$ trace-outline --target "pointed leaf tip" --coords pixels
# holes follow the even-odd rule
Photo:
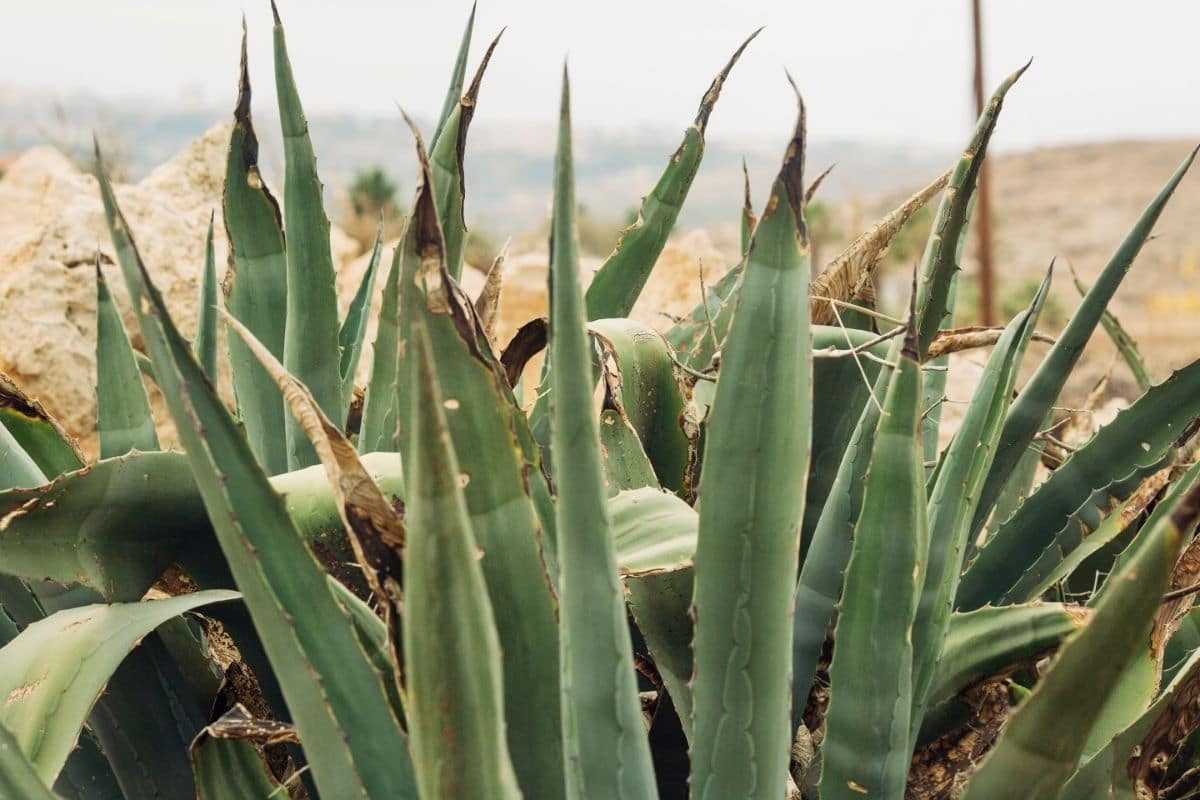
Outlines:
[[[398,111],[416,139],[420,140],[420,132],[412,118],[408,114],[403,106],[400,105],[399,101],[393,101]]]
[[[1032,64],[1032,56],[1026,63],[1006,77],[994,92],[992,96],[992,103],[1002,100],[1010,88],[1019,80]]]
[[[281,26],[282,24],[278,9],[275,0],[270,0],[271,7],[274,23],[277,26]]]
[[[471,82],[461,101],[464,106],[472,107],[477,99],[483,77],[494,51],[507,29],[505,26],[494,38],[486,50]],[[465,129],[460,135],[460,139],[465,138]]]
[[[570,115],[570,91],[568,65],[564,57],[560,98],[560,119],[569,119]]]
[[[235,122],[242,123],[247,122],[250,117],[250,109],[251,91],[248,66],[248,31],[245,17],[243,14],[238,90],[234,112]]]
[[[904,342],[901,354],[903,358],[919,362],[919,348],[918,344],[919,334],[919,329],[917,309],[917,302],[919,265],[914,265],[911,290],[909,311]]]
[[[832,163],[815,178],[810,184],[806,190],[804,196],[804,202],[806,206],[810,203],[827,176],[832,172],[837,165],[837,162]]]
[[[802,96],[791,75],[787,72],[787,77],[795,92],[798,108],[797,120],[791,139],[785,152],[784,160],[776,180],[781,183],[786,193],[788,202],[795,217],[797,229],[803,246],[807,248],[808,240],[807,225],[803,214],[805,193],[804,186],[804,167],[806,140],[806,109]],[[763,219],[771,211],[770,205]]]
[[[713,108],[719,97],[725,81],[746,48],[762,31],[764,27],[760,27],[743,41],[722,69],[717,75],[703,97],[694,123],[701,133],[704,133]]]

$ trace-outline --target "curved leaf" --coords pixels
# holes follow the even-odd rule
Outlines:
[[[602,410],[599,423],[600,447],[604,470],[605,485],[610,498],[624,491],[645,487],[660,488],[659,480],[636,432],[625,416],[617,409],[607,408]]]
[[[644,487],[621,492],[608,500],[607,506],[611,519],[613,542],[617,564],[621,574],[626,578],[682,570],[690,564],[696,548],[698,518],[694,509],[674,495],[652,487]]]
[[[931,708],[952,698],[971,683],[1040,656],[1056,647],[1062,640],[1085,626],[1090,618],[1090,612],[1083,608],[1061,604],[1036,603],[999,607],[985,607],[969,613],[951,615],[935,675],[927,693],[927,705]]]
[[[0,491],[0,571],[33,579],[48,578],[63,584],[78,583],[95,589],[109,602],[138,600],[170,564],[205,565],[223,575],[227,574],[201,495],[184,454],[176,452],[131,453],[61,477],[41,488]],[[331,566],[351,559],[334,496],[320,466],[272,477],[271,484],[285,499],[287,511],[308,541],[327,557]],[[396,454],[378,453],[363,458],[374,480],[391,496],[405,496]]]
[[[947,450],[928,500],[929,550],[917,614],[912,633],[914,652],[914,696],[913,733],[919,727],[925,704],[925,697],[936,671],[956,593],[967,541],[979,491],[988,473],[1024,354],[1032,336],[1049,290],[1052,272],[1048,272],[1029,306],[1010,323],[991,354],[954,438]]]
[[[1063,544],[1064,535],[1073,531],[1068,521],[1090,507],[1103,506],[1110,496],[1120,501],[1133,492],[1142,478],[1160,468],[1189,424],[1200,414],[1200,360],[1178,371],[1146,393],[1069,457],[1016,511],[983,546],[962,577],[956,601],[959,610],[971,610],[987,603],[1020,602],[1031,598],[1021,579],[1028,569],[1044,557],[1059,560],[1071,549]]]
[[[617,561],[623,577],[629,608],[648,647],[673,703],[685,732],[690,738],[692,727],[692,692],[689,684],[693,671],[691,606],[693,594],[693,573],[691,561],[695,549],[698,521],[697,512],[677,497],[653,487],[620,492],[609,499]]]
[[[164,600],[112,605],[94,605],[60,611],[27,627],[18,637],[0,650],[0,694],[6,698],[0,713],[0,723],[9,730],[41,779],[48,784],[56,778],[75,743],[85,719],[110,676],[137,642],[160,624],[202,604],[237,599],[236,591],[210,590]]]
[[[46,483],[46,476],[38,465],[22,447],[6,426],[0,425],[0,486],[9,487],[37,487]]]

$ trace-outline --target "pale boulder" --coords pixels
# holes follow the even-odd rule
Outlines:
[[[95,257],[98,249],[104,275],[120,307],[135,347],[142,345],[106,225],[96,180],[52,148],[35,148],[15,160],[0,183],[0,368],[43,404],[80,443],[86,457],[95,458],[99,449],[95,433]],[[224,276],[228,253],[221,210],[221,196],[230,126],[217,125],[137,184],[115,186],[116,194],[142,256],[181,331],[189,338],[194,334],[204,253],[204,239],[211,214],[215,213],[215,247],[218,281]],[[161,397],[151,384],[151,402],[164,447],[177,442]],[[343,263],[356,254],[356,246],[336,228],[332,236],[336,263]],[[222,358],[221,390],[228,401],[232,397],[226,361]]]

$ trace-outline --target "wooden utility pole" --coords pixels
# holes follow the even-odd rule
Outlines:
[[[976,224],[979,265],[980,308],[979,315],[981,323],[988,326],[995,325],[994,276],[993,277],[989,167],[988,162],[984,158],[978,177],[974,215]],[[972,0],[974,56],[974,92],[977,117],[982,114],[985,102],[984,87],[981,0]]]

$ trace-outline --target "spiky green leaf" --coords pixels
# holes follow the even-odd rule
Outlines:
[[[225,307],[250,330],[277,358],[283,358],[287,301],[287,265],[280,207],[267,187],[258,166],[258,141],[251,118],[251,88],[248,70],[246,31],[243,27],[239,87],[226,166],[223,199],[223,218],[232,255],[223,285]],[[252,450],[269,475],[287,472],[288,464],[285,439],[278,434],[284,427],[284,408],[277,387],[241,341],[236,338],[228,342],[232,380],[239,414]]]
[[[407,575],[404,636],[414,765],[423,796],[446,798],[521,798],[509,753],[505,722],[500,644],[460,479],[461,472],[447,428],[445,408],[433,374],[433,354],[422,323],[417,323],[409,343],[416,351],[421,400],[413,405],[412,432],[413,476],[408,509],[410,534],[406,546]]]
[[[669,161],[665,170],[642,204],[636,222],[622,233],[614,250],[596,272],[586,292],[587,318],[591,320],[628,316],[643,288],[675,224],[699,167],[704,151],[704,136],[708,120],[732,69],[749,43],[759,34],[760,29],[750,35],[738,48],[715,78],[701,101],[695,122],[685,132],[683,140]]]
[[[197,580],[214,573],[227,578],[223,559],[196,483],[185,455],[177,452],[130,453],[57,478],[46,487],[0,491],[0,514],[8,523],[0,542],[0,572],[32,579],[48,578],[64,584],[80,583],[96,590],[110,603],[140,599],[170,563],[184,564]],[[339,568],[339,563],[353,559],[330,487],[320,466],[272,477],[271,484],[284,497],[288,513],[308,541],[328,558],[327,568],[344,579],[354,577],[355,571]],[[405,497],[397,454],[376,452],[362,459],[372,477],[390,497]],[[161,524],[163,518],[172,520],[168,527]]]
[[[467,90],[456,103],[439,129],[429,155],[433,181],[433,191],[443,234],[446,265],[451,276],[456,280],[461,279],[467,232],[464,214],[465,192],[465,179],[464,162],[467,133],[477,105],[482,79],[492,54],[500,39],[499,34],[485,52],[475,75]]]
[[[416,376],[414,326],[422,323],[434,355],[434,378],[446,405],[446,421],[456,454],[473,536],[482,554],[480,562],[496,622],[502,656],[508,741],[519,784],[527,796],[558,798],[564,793],[562,733],[556,716],[547,721],[544,710],[559,704],[558,646],[553,597],[547,577],[547,539],[553,534],[542,521],[535,497],[550,497],[541,467],[524,455],[533,449],[526,421],[468,301],[449,272],[432,193],[436,185],[420,137],[416,136],[421,176],[401,257],[399,341],[401,452],[409,462],[414,458],[413,443],[419,432],[410,426],[421,397]]]
[[[1144,211],[1112,256],[1070,320],[1010,409],[993,464],[981,494],[972,528],[973,537],[982,529],[1014,469],[1034,439],[1044,418],[1050,412],[1107,306],[1151,232],[1163,209],[1195,158],[1195,150],[1183,162]]]
[[[1069,524],[1074,517],[1096,506],[1107,507],[1109,497],[1120,501],[1133,492],[1141,478],[1160,468],[1189,424],[1200,414],[1200,360],[1174,373],[1166,381],[1154,387],[1084,444],[1031,495],[985,544],[963,575],[956,600],[958,609],[969,610],[988,603],[1019,602],[1033,598],[1029,595],[1047,571],[1041,568],[1027,584],[1025,576],[1030,568],[1048,561],[1056,564],[1079,542],[1079,527]]]
[[[884,367],[877,376],[867,403],[863,406],[822,508],[803,562],[795,589],[792,643],[792,726],[794,731],[801,723],[801,715],[816,674],[818,663],[837,602],[841,594],[844,571],[851,554],[854,528],[861,509],[865,475],[870,461],[882,411],[882,405],[894,370]],[[887,362],[898,363],[902,341],[896,338],[890,347]]]
[[[560,602],[560,650],[567,795],[592,798],[654,798],[657,793],[637,692],[623,594],[618,577],[602,473],[597,422],[592,410],[593,377],[583,302],[578,286],[579,267],[574,225],[575,209],[569,91],[564,69],[550,244],[550,326],[549,330],[553,475],[556,488]]]
[[[430,139],[431,147],[435,147],[443,129],[455,106],[460,100],[465,79],[467,62],[472,37],[477,3],[473,3],[460,43],[452,70],[450,81],[443,103],[442,108],[434,134]]]
[[[804,108],[800,101],[797,123],[746,260],[738,306],[725,344],[704,449],[711,454],[702,473],[700,528],[696,554],[694,718],[691,784],[696,799],[782,796],[790,746],[789,721],[792,609],[810,436],[811,362],[807,288],[810,277],[808,238],[803,212]]]
[[[201,370],[168,314],[161,295],[151,282],[103,173],[100,182],[110,228],[141,329],[170,410],[228,565],[246,602],[301,735],[318,788],[334,797],[416,797],[406,738],[388,704],[381,676],[361,648],[344,611],[327,587],[324,573],[253,455],[238,426],[202,376]]]
[[[648,327],[626,319],[595,320],[588,326],[595,339],[608,401],[624,414],[636,432],[661,484],[672,491],[685,495],[689,489],[685,482],[692,454],[692,445],[683,429],[684,402],[677,380],[671,352],[665,339]]]
[[[154,451],[160,448],[148,399],[120,313],[97,263],[97,350],[96,355],[97,377],[97,430],[99,437],[101,458],[120,456],[132,450]]]
[[[951,303],[950,293],[955,274],[959,271],[958,253],[961,236],[968,222],[978,176],[1006,94],[1027,68],[1028,64],[1008,76],[993,93],[979,118],[971,139],[950,177],[922,260],[918,289],[917,306],[920,312],[920,352],[923,361],[937,332],[943,325]]]
[[[997,742],[970,779],[963,795],[964,800],[987,800],[1019,796],[1037,800],[1057,797],[1078,766],[1086,741],[1102,709],[1104,699],[1117,684],[1127,663],[1145,640],[1181,545],[1181,530],[1191,525],[1200,510],[1200,492],[1193,491],[1183,498],[1171,515],[1147,534],[1151,543],[1115,577],[1115,590],[1099,604],[1089,624],[1066,643],[1029,699],[1011,716]]]
[[[914,733],[924,709],[926,694],[933,679],[957,590],[964,554],[979,491],[988,473],[1025,351],[1031,339],[1050,287],[1051,275],[1049,271],[1029,306],[1009,324],[992,352],[954,438],[947,450],[929,497],[929,550],[917,615],[912,633],[914,652]]]
[[[284,228],[287,238],[287,301],[283,361],[288,371],[308,387],[327,416],[337,419],[344,410],[340,366],[338,310],[330,237],[330,225],[323,206],[323,187],[317,175],[315,155],[288,55],[283,26],[274,5],[275,25],[273,30],[276,89],[283,142],[285,175],[284,194]],[[285,417],[289,470],[318,463],[312,446],[291,417]]]
[[[919,448],[921,382],[915,320],[911,322],[898,367],[890,381],[865,478],[862,510],[857,520],[838,613],[833,658],[829,669],[830,699],[822,749],[821,796],[830,800],[862,796],[896,797],[902,796],[909,765],[908,743],[914,675],[913,629],[929,546],[924,477]]]

